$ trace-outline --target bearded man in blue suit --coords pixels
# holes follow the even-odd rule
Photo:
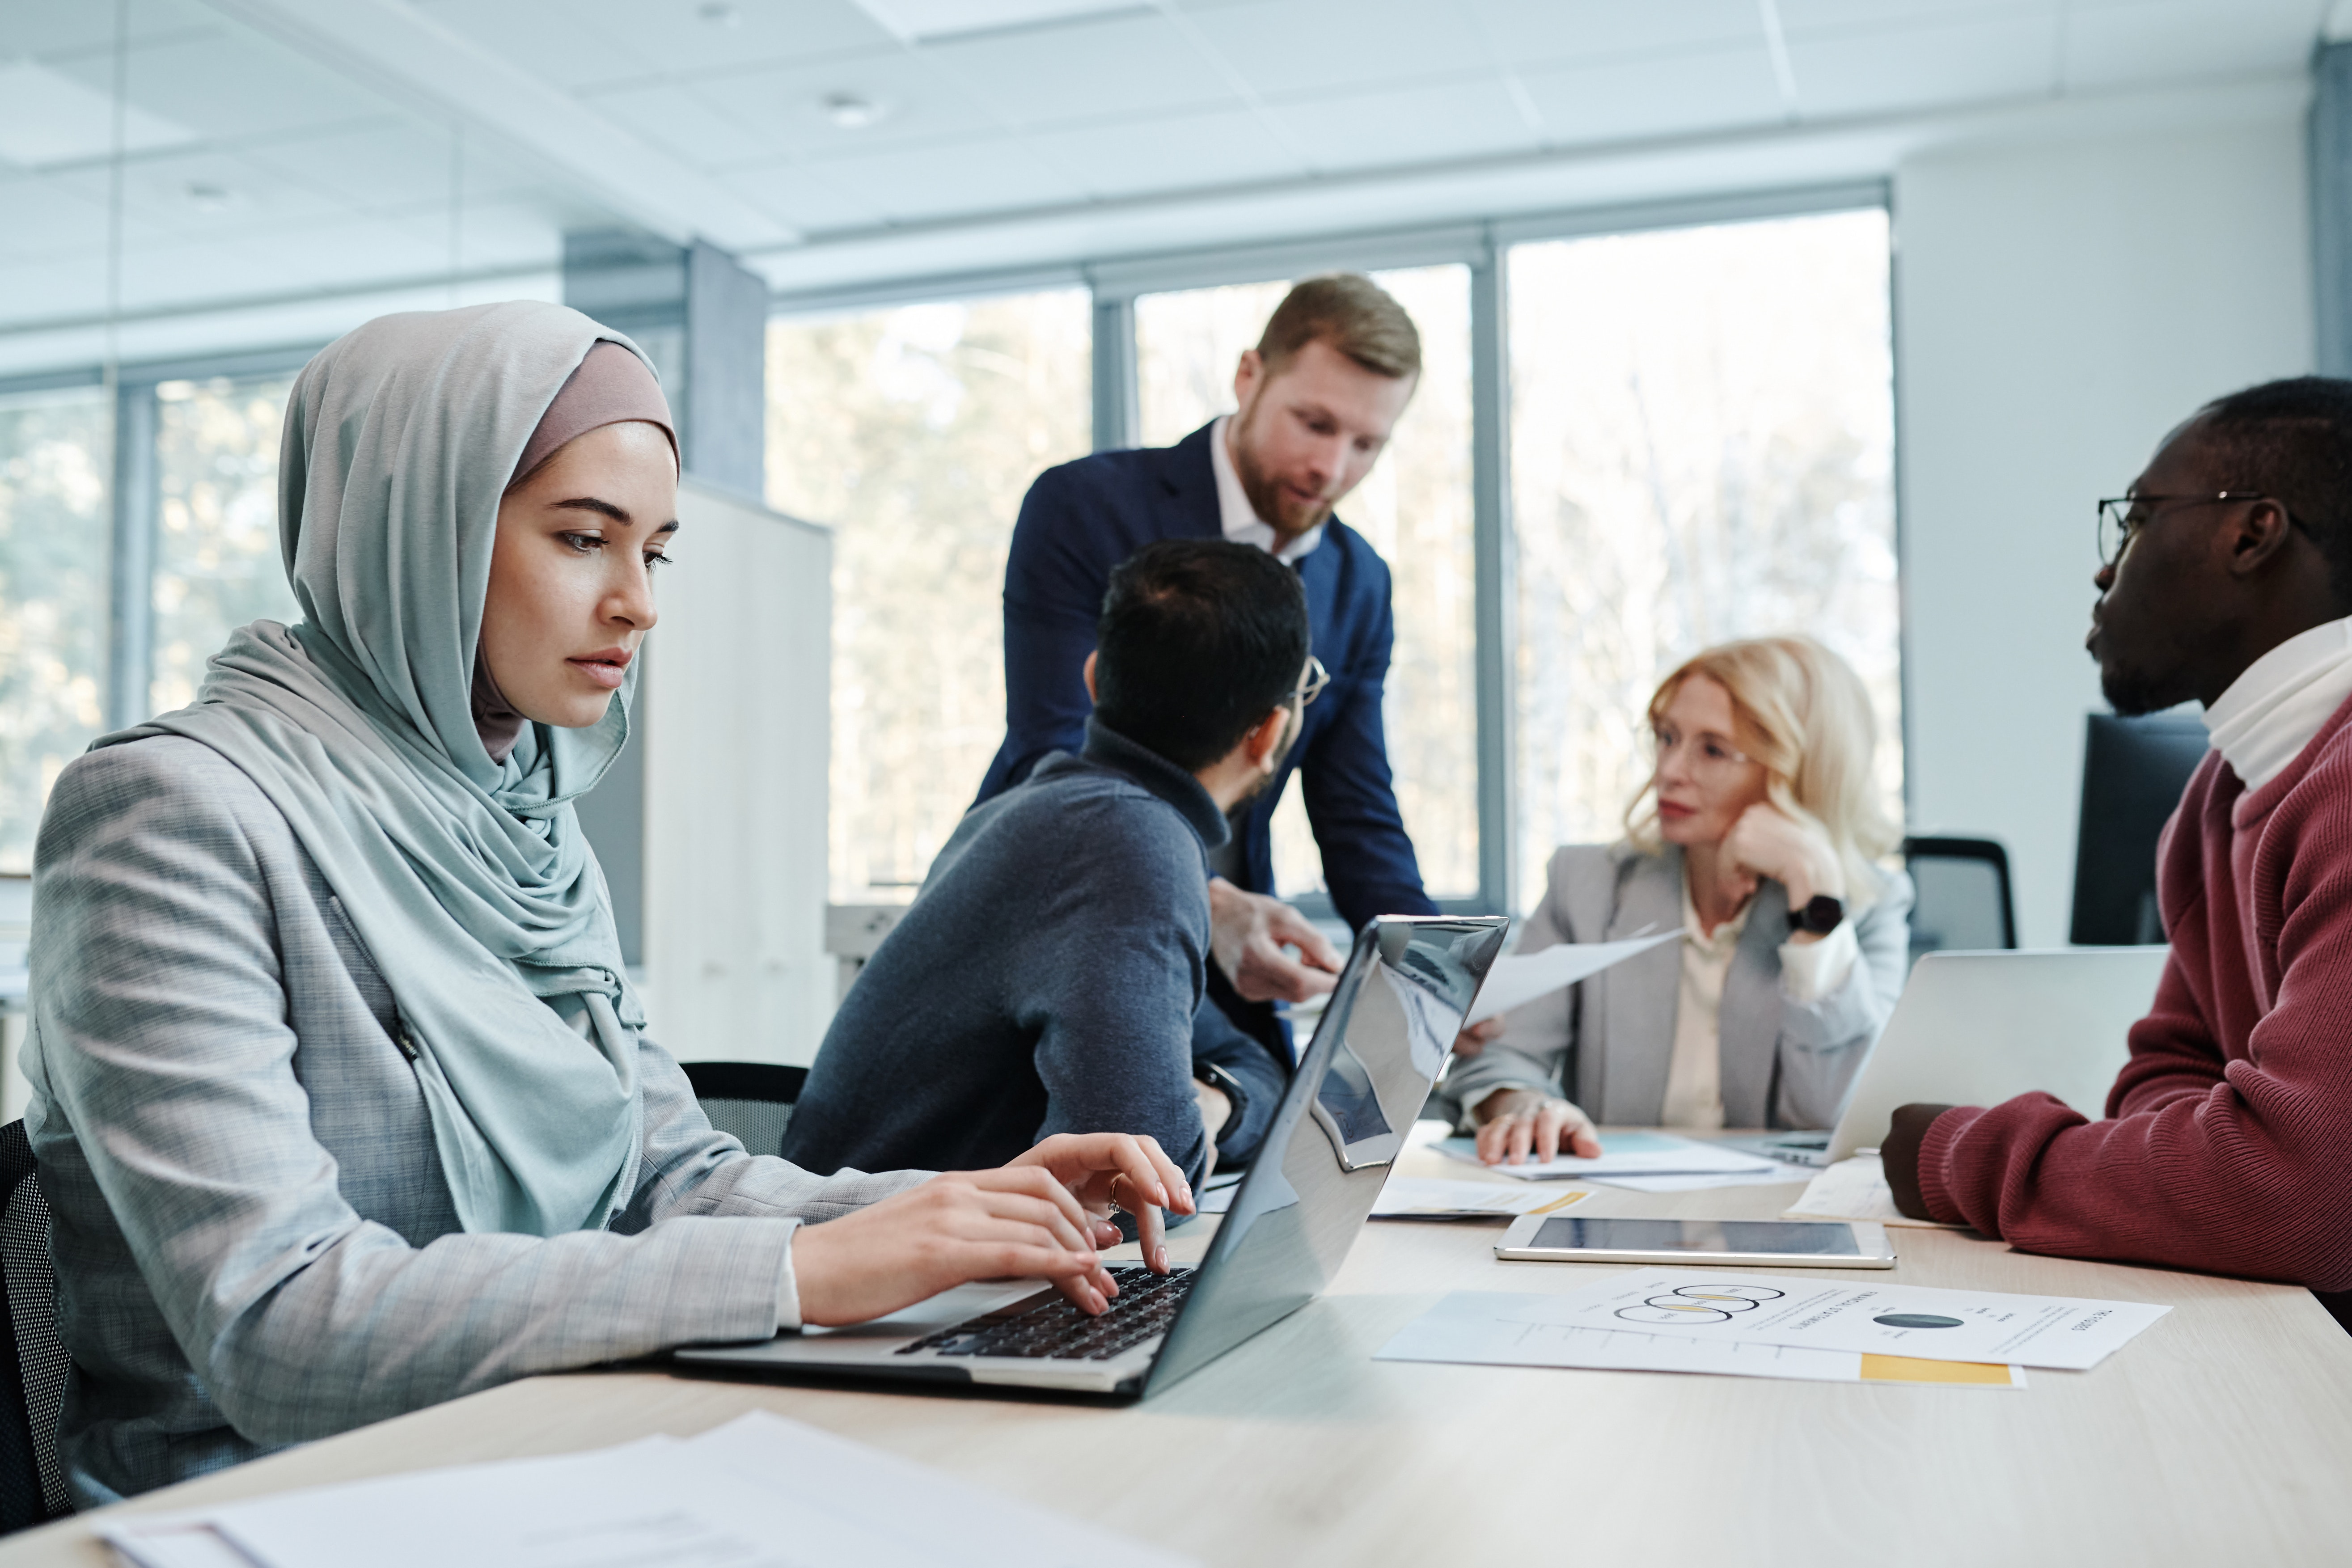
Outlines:
[[[1286,763],[1255,801],[1242,808],[1210,886],[1217,963],[1195,1037],[1238,1026],[1290,1065],[1290,1042],[1271,1002],[1303,1000],[1328,990],[1342,958],[1299,913],[1275,899],[1268,821],[1293,770],[1297,772],[1334,907],[1352,929],[1377,915],[1433,913],[1396,801],[1383,731],[1382,700],[1394,639],[1389,568],[1366,540],[1333,516],[1333,507],[1369,474],[1413,393],[1421,369],[1420,336],[1403,308],[1366,277],[1345,274],[1309,279],[1290,290],[1235,372],[1236,413],[1218,418],[1171,447],[1102,452],[1045,471],[1025,496],[1011,546],[1003,596],[1008,732],[980,791],[982,801],[1020,782],[1050,752],[1079,750],[1090,705],[1082,679],[1111,569],[1145,544],[1166,538],[1224,538],[1259,545],[1296,569],[1308,598],[1315,656],[1329,681],[1305,712]],[[1203,1089],[1203,1114],[1214,1121],[1215,1089]]]

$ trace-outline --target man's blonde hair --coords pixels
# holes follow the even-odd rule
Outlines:
[[[1268,319],[1256,347],[1269,376],[1279,372],[1312,342],[1321,341],[1370,372],[1393,378],[1417,376],[1422,367],[1420,335],[1409,315],[1394,299],[1363,274],[1336,273],[1309,278],[1294,286]]]
[[[1684,662],[1662,681],[1647,707],[1648,722],[1656,726],[1685,681],[1697,675],[1712,679],[1728,692],[1734,711],[1735,744],[1766,770],[1768,800],[1791,816],[1822,828],[1843,860],[1852,906],[1874,900],[1883,879],[1872,863],[1898,845],[1901,832],[1884,815],[1873,775],[1875,722],[1867,691],[1850,665],[1809,637],[1739,640],[1710,648]],[[1630,841],[1648,854],[1661,852],[1654,773],[1627,806],[1625,823]]]

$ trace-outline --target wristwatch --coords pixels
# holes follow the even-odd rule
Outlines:
[[[1844,906],[1840,899],[1826,894],[1813,896],[1801,910],[1790,911],[1790,927],[1792,931],[1825,935],[1834,931],[1844,920]]]

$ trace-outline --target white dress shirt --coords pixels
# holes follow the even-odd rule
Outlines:
[[[1724,1126],[1720,1057],[1720,1005],[1726,977],[1753,908],[1753,899],[1711,933],[1705,931],[1685,879],[1682,894],[1684,933],[1673,1045],[1660,1123],[1664,1127],[1713,1131]],[[1850,919],[1816,942],[1785,942],[1780,945],[1782,989],[1794,1001],[1810,1004],[1843,985],[1861,952]]]
[[[1220,502],[1222,532],[1227,540],[1256,546],[1274,552],[1278,560],[1294,566],[1319,545],[1328,525],[1320,522],[1280,550],[1275,550],[1276,530],[1256,515],[1241,481],[1226,444],[1233,416],[1219,416],[1211,428],[1212,458]]]
[[[2313,739],[2326,721],[2352,694],[2352,616],[2315,626],[2280,644],[2250,665],[2203,715],[2211,742],[2250,791],[2258,789],[2282,773]]]

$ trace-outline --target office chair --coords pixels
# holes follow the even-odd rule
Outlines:
[[[793,1106],[806,1083],[808,1068],[763,1063],[695,1061],[680,1063],[712,1127],[737,1138],[753,1154],[779,1155]]]
[[[1905,839],[1901,848],[1916,893],[1911,916],[1909,947],[1913,963],[1925,952],[1943,949],[2014,949],[2017,945],[2010,869],[2004,847],[1990,839],[1916,836]]]
[[[2188,783],[2210,749],[2210,735],[2200,719],[2168,713],[2135,718],[2093,713],[2087,719],[2070,941],[2076,945],[2153,944],[2167,942],[2156,899],[2158,846],[2164,826],[2179,804]]]
[[[0,1127],[0,1533],[16,1531],[73,1512],[57,1451],[57,1424],[70,1360],[56,1332],[56,1288],[50,1249],[50,1215],[39,1185],[25,1125],[20,1120]]]

